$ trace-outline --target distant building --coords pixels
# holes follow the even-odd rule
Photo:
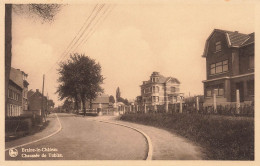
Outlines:
[[[39,113],[37,114],[40,114],[42,109],[42,104],[43,106],[43,110],[47,110],[47,97],[42,95],[42,93],[38,90],[40,89],[36,89],[36,92],[35,92],[32,90],[31,89],[28,93],[29,107],[30,112],[31,111],[35,111]],[[43,97],[43,101],[42,99]]]
[[[178,102],[179,102],[180,90],[180,83],[178,79],[173,77],[165,77],[158,72],[153,72],[150,77],[151,78],[147,81],[143,81],[143,84],[139,87],[141,87],[141,96],[138,97],[138,101],[142,103],[143,105],[146,104],[147,106],[162,105],[166,104],[167,101],[169,105]]]
[[[254,37],[254,33],[249,34],[245,34],[237,32],[238,31],[233,32],[224,30],[215,29],[210,35],[207,39],[203,55],[204,58],[206,58],[206,71],[207,79],[203,81],[204,85],[204,106],[208,106],[213,104],[213,93],[216,93],[217,103],[223,105],[229,104],[236,101],[236,90],[239,90],[240,96],[240,101],[243,103],[251,103],[254,99]]]
[[[104,109],[108,108],[110,103],[109,102],[109,95],[101,93],[99,94],[98,95],[95,100],[92,101],[92,109],[96,109],[100,107],[100,106]],[[86,108],[89,109],[90,107],[90,103],[88,100],[86,103]]]

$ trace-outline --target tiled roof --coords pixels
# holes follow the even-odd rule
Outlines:
[[[10,75],[10,80],[11,80],[20,87],[23,88],[23,83],[22,72],[21,71],[16,69],[12,67],[11,66]]]
[[[32,90],[28,91],[28,95],[27,93],[29,99],[35,92],[31,89]]]
[[[241,46],[244,42],[250,38],[250,37],[249,35],[236,32],[227,32],[227,34],[229,38],[231,46],[236,47],[237,47]]]
[[[255,39],[255,37],[254,33],[250,33],[252,34],[249,34],[249,39],[248,39],[241,45],[242,47],[252,43],[254,43]]]
[[[164,75],[159,75],[159,81],[157,82],[161,83],[165,83],[167,81],[167,77],[162,76]]]
[[[177,78],[171,77],[167,77],[167,82],[169,79],[173,80],[173,81],[178,83],[179,85],[180,83],[180,82]]]
[[[159,76],[159,78],[158,82],[155,83],[165,83],[169,80],[171,80],[169,79],[173,80],[179,84],[180,84],[180,82],[177,78],[171,77],[166,77],[162,75],[157,72],[155,72],[159,74],[156,76]],[[146,82],[146,84],[152,83],[150,79],[148,81],[144,81]],[[153,77],[153,74],[152,75]]]
[[[109,95],[105,94],[102,94],[98,96],[97,97],[92,103],[109,103]]]

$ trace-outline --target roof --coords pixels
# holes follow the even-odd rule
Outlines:
[[[151,76],[152,77],[159,77],[159,78],[158,82],[155,83],[161,83],[162,84],[168,82],[170,80],[172,80],[179,84],[180,84],[180,82],[177,78],[171,77],[166,77],[160,74],[158,73],[160,72],[153,72]],[[150,78],[148,81],[145,81],[145,84],[153,83],[152,82]]]
[[[92,103],[109,103],[109,95],[105,94],[99,94],[96,98]]]
[[[30,90],[29,90],[27,95],[29,99],[34,93],[35,93],[32,89]]]
[[[241,47],[254,43],[255,39],[255,33],[251,33],[250,35],[249,33],[249,39],[246,40],[241,46]]]
[[[210,35],[206,41],[204,52],[202,56],[205,57],[206,57],[208,49],[208,42],[215,32],[219,32],[224,34],[226,35],[226,39],[229,47],[238,47],[236,48],[242,47],[246,45],[254,43],[254,33],[248,34],[239,33],[238,31],[233,31],[235,32],[223,30],[218,29],[214,29],[212,33]]]
[[[23,88],[23,81],[22,72],[19,70],[12,67],[11,66],[10,75],[10,80],[12,81],[20,87]]]

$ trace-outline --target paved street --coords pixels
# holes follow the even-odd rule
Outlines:
[[[103,123],[97,121],[93,121],[91,117],[77,117],[71,114],[58,114],[63,129],[58,133],[50,137],[35,143],[34,143],[18,148],[18,156],[13,158],[9,156],[9,151],[6,151],[6,160],[141,160],[146,159],[147,151],[147,144],[145,138],[139,133],[131,129],[124,127],[111,124]],[[25,143],[26,138],[7,143],[6,148],[16,145]],[[55,126],[49,126],[46,130],[54,130],[53,128],[57,129],[57,119],[53,114],[49,119],[56,124]],[[33,141],[34,137],[26,140],[29,141]],[[51,134],[47,132],[44,131],[46,135]]]
[[[6,142],[6,149],[38,140],[43,138],[45,139],[18,148],[18,157],[10,157],[8,149],[6,152],[6,160],[142,160],[146,159],[148,152],[148,143],[144,136],[139,132],[130,128],[114,124],[112,123],[117,123],[138,129],[146,134],[150,140],[153,160],[194,160],[203,159],[202,149],[184,138],[178,136],[165,130],[153,127],[116,120],[118,119],[113,116],[83,117],[72,114],[58,113],[59,121],[55,114],[53,114],[48,118],[50,122],[48,127],[42,131],[32,136],[25,137],[11,142]],[[59,131],[55,135],[49,136],[57,131]],[[61,125],[62,127],[61,131],[59,130]]]

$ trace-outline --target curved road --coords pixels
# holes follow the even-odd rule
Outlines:
[[[90,118],[85,117],[81,117],[65,114],[58,114],[63,129],[58,133],[48,138],[22,147],[16,148],[18,151],[18,156],[14,157],[10,157],[8,149],[6,152],[6,160],[142,160],[146,159],[148,147],[146,140],[143,135],[136,131],[128,128],[111,124],[94,121]],[[50,117],[52,124],[56,119],[54,116]],[[14,146],[11,141],[6,144]],[[15,144],[19,144],[19,140],[16,140]],[[49,127],[43,130],[50,130]],[[26,142],[30,142],[29,138]],[[27,138],[23,138],[24,141]]]

